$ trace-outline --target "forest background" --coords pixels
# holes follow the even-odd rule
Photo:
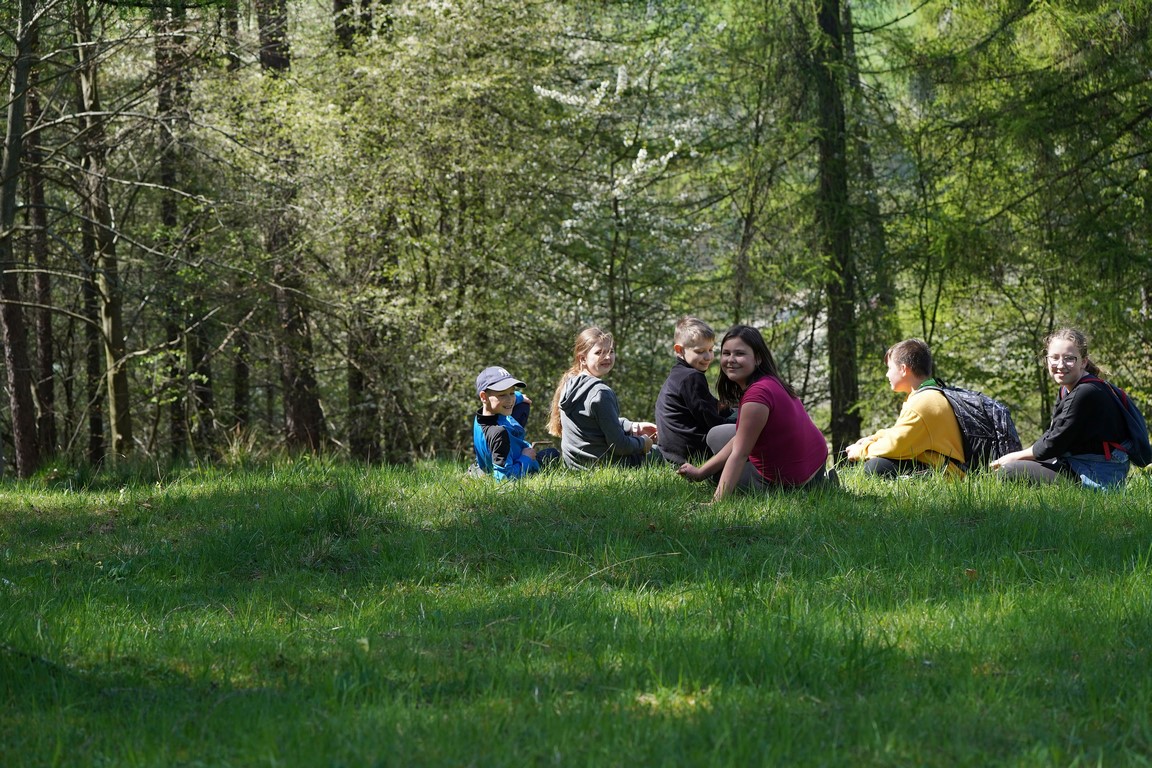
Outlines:
[[[525,380],[537,407],[529,431],[543,437],[543,412],[580,327],[596,323],[615,334],[620,358],[611,380],[627,416],[648,417],[671,359],[671,328],[681,313],[697,314],[721,330],[736,322],[756,324],[836,449],[893,417],[898,406],[883,377],[882,351],[913,334],[931,342],[944,379],[980,389],[1010,404],[1026,443],[1043,429],[1055,395],[1038,361],[1047,332],[1065,323],[1082,327],[1108,376],[1146,400],[1150,390],[1149,136],[1152,107],[1151,4],[1146,0],[926,0],[919,2],[792,0],[676,2],[194,0],[161,4],[142,0],[16,0],[0,7],[0,63],[8,89],[0,183],[0,301],[7,397],[2,426],[9,471],[26,477],[53,463],[95,464],[123,457],[198,461],[271,450],[338,453],[373,463],[466,452],[477,370],[500,363]]]

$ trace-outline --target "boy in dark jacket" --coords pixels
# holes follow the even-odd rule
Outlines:
[[[727,421],[732,413],[731,409],[722,407],[710,391],[705,373],[714,360],[715,333],[711,327],[698,318],[687,316],[676,323],[673,349],[676,361],[660,391],[656,404],[655,417],[662,455],[675,466],[702,461],[711,455],[706,443],[706,436],[711,428]]]

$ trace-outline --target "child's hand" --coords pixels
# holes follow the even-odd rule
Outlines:
[[[876,441],[874,436],[860,438],[855,442],[845,447],[844,454],[849,461],[857,461],[864,458],[866,447]]]
[[[693,482],[697,482],[702,480],[706,477],[699,468],[689,463],[684,463],[676,470],[678,474]]]
[[[657,428],[654,423],[646,422],[633,422],[632,427],[632,435],[641,436],[652,438],[654,442],[657,432]]]
[[[521,452],[522,455],[530,459],[535,461],[537,458],[537,452],[535,446],[530,444],[524,447]]]
[[[1008,464],[1016,461],[1027,460],[1032,460],[1031,448],[1022,450],[1011,452],[1004,455],[991,461],[988,466],[994,471],[998,471]]]

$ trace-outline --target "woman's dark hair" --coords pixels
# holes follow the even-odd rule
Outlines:
[[[748,385],[764,376],[770,376],[776,379],[792,398],[798,398],[796,391],[781,375],[771,352],[759,331],[755,327],[744,325],[735,325],[726,332],[719,347],[723,350],[724,344],[732,338],[739,338],[752,350],[757,362],[754,374],[749,378]],[[720,375],[717,384],[717,388],[721,401],[728,405],[734,405],[739,403],[742,392],[735,382],[728,378],[721,365]]]

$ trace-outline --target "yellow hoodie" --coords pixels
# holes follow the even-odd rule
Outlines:
[[[945,396],[936,389],[918,389],[908,395],[895,425],[881,430],[861,441],[861,459],[880,457],[896,460],[914,460],[938,469],[951,457],[960,463],[964,461],[963,443],[959,427],[953,411]],[[948,473],[960,477],[963,473],[955,463],[949,462]]]

